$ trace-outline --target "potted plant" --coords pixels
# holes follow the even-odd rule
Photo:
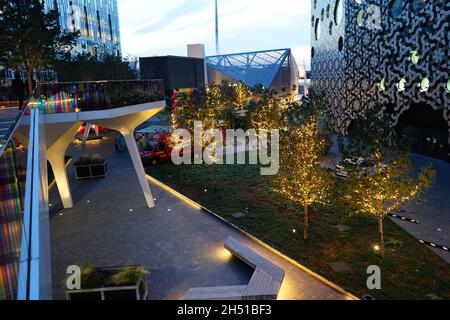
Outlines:
[[[108,173],[108,168],[106,160],[96,153],[95,155],[85,155],[80,157],[78,161],[74,163],[75,171],[77,180],[83,179],[102,178],[106,177]]]
[[[148,272],[141,266],[112,267],[108,268],[96,268],[86,265],[81,267],[81,290],[70,290],[66,291],[66,296],[68,300],[146,300],[148,295],[147,280],[147,276]]]

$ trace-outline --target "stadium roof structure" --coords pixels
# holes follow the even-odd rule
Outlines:
[[[240,81],[248,86],[253,87],[260,84],[267,88],[271,87],[282,69],[291,69],[291,65],[296,65],[291,53],[291,49],[279,49],[273,50],[223,55],[206,57],[206,61],[207,67],[215,70],[221,73],[227,77],[235,81]]]

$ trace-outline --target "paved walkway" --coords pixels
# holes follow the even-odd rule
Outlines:
[[[399,214],[409,218],[419,220],[421,224],[415,224],[395,219],[392,220],[418,239],[428,241],[450,248],[450,164],[443,161],[437,160],[421,155],[413,155],[413,161],[415,165],[420,166],[430,162],[432,163],[438,174],[436,184],[424,197],[425,201],[421,201],[413,203],[405,207]],[[341,157],[334,158],[335,155],[339,155],[339,151],[336,137],[334,137],[334,143],[331,152],[331,156],[324,158],[321,165],[326,168],[334,169]],[[450,253],[442,250],[430,247],[434,252],[450,263]]]
[[[438,174],[435,186],[426,193],[425,197],[425,201],[414,203],[407,206],[405,212],[399,213],[410,218],[419,220],[420,224],[415,224],[394,219],[393,220],[418,239],[432,242],[443,246],[450,247],[450,164],[442,161],[432,159],[424,156],[414,155],[413,160],[415,164],[420,166],[431,161]],[[450,253],[439,249],[430,248],[445,260],[450,263]]]
[[[85,152],[102,154],[108,161],[112,173],[105,179],[77,182],[73,180],[73,168],[69,167],[75,207],[70,210],[62,210],[56,188],[52,189],[50,196],[52,207],[51,230],[54,295],[55,299],[64,299],[64,280],[66,267],[73,264],[87,263],[97,266],[113,266],[131,264],[142,264],[150,271],[149,278],[150,299],[181,299],[190,288],[206,286],[240,285],[247,284],[253,271],[229,254],[223,247],[224,242],[230,235],[239,239],[286,271],[286,277],[280,292],[280,299],[345,299],[346,297],[292,264],[243,236],[232,228],[210,215],[202,212],[157,186],[151,185],[157,208],[147,209],[128,154],[114,154],[114,138],[99,144],[89,144],[84,151],[72,146],[69,152],[75,159]]]

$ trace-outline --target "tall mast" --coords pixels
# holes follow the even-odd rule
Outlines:
[[[218,0],[215,0],[215,34],[216,50],[216,54],[218,55],[220,54],[219,41],[219,32],[218,9]]]

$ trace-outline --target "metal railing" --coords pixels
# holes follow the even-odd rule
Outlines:
[[[18,124],[24,115],[30,115],[30,108],[37,108],[45,114],[50,114],[91,111],[96,111],[119,108],[133,105],[142,104],[164,100],[164,84],[163,80],[155,79],[157,80],[127,80],[107,81],[60,83],[47,83],[41,84],[35,89],[33,94],[26,103],[26,107],[12,121],[7,131],[0,139],[0,155],[2,154],[8,143]]]
[[[66,83],[44,84],[40,85],[34,95],[34,99],[31,105],[33,107],[37,107],[46,114],[93,111],[119,108],[134,105],[164,100],[164,91],[163,80],[131,80],[129,81],[108,81],[86,82]]]
[[[35,89],[32,96],[28,98],[28,100],[24,102],[24,106],[22,110],[19,110],[19,111],[15,118],[11,120],[9,127],[6,132],[1,138],[0,136],[0,156],[2,155],[10,140],[13,134],[17,128],[23,117],[28,111],[29,103],[33,100],[35,95],[36,95],[37,89],[36,87]],[[18,103],[17,101],[17,105],[18,107]]]
[[[19,273],[23,259],[28,256],[29,251],[29,247],[23,245],[23,239],[28,238],[28,230],[24,227],[25,205],[25,192],[28,181],[30,172],[28,159],[29,155],[28,148],[21,144],[13,135],[24,123],[23,118],[23,113],[20,113],[10,127],[5,140],[1,142],[2,146],[0,157],[0,265],[0,300],[5,299],[17,299],[17,295],[19,290]],[[30,140],[29,130],[23,130],[22,143],[26,140]],[[25,275],[21,275],[24,281]]]

